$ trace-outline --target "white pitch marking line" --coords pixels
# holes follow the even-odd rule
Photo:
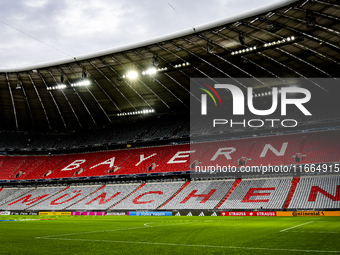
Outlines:
[[[280,232],[283,232],[294,228],[309,224],[313,222],[314,221],[310,221],[310,222],[305,223],[291,227],[286,229],[280,230]]]
[[[325,232],[311,231],[290,231],[290,233],[319,233],[332,234],[336,234],[340,233],[340,232]]]
[[[235,218],[223,220],[215,220],[195,221],[191,221],[183,223],[168,224],[155,226],[149,226],[145,225],[146,224],[156,223],[158,222],[145,223],[144,225],[143,227],[136,227],[130,228],[116,229],[106,230],[96,231],[84,232],[72,233],[57,235],[46,236],[40,237],[35,237],[36,239],[43,238],[49,238],[66,236],[77,235],[87,234],[98,233],[108,232],[121,231],[139,229],[145,229],[151,227],[161,227],[174,225],[191,224],[198,223],[202,223],[214,221],[218,221],[235,220],[244,219],[241,217],[239,218]]]
[[[109,230],[93,231],[88,232],[72,233],[57,235],[47,236],[39,237],[35,237],[36,239],[43,238],[47,239],[51,238],[52,239],[54,237],[68,236],[75,235],[87,234],[96,233],[100,233],[107,232],[118,231],[129,230],[147,228],[145,227],[136,227],[132,228],[116,229]]]
[[[95,242],[99,242],[120,243],[138,244],[151,245],[155,245],[176,246],[193,247],[214,248],[235,249],[257,250],[278,251],[298,252],[325,253],[340,253],[340,251],[335,251],[315,250],[311,250],[289,249],[273,248],[255,247],[245,247],[229,246],[209,245],[187,244],[169,243],[165,243],[143,242],[129,241],[107,240],[99,240],[81,239],[77,239],[57,238],[53,238],[39,237],[42,239],[54,240],[73,241]]]

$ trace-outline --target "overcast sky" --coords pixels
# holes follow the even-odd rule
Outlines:
[[[226,17],[278,1],[276,0],[122,0],[118,1],[112,0],[16,0],[9,1],[2,0],[0,12],[0,67],[19,66],[66,58],[140,41],[195,26]]]

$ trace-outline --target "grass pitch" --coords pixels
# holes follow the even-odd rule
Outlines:
[[[181,216],[177,217],[119,216],[61,216],[57,217],[49,216],[0,216],[0,250],[0,254],[134,254],[328,254],[340,253],[340,222],[338,217],[215,217],[208,216],[202,217],[193,217]],[[10,219],[23,221],[1,221]],[[50,218],[54,220],[38,220]]]

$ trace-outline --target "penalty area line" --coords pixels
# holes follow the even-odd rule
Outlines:
[[[316,250],[312,250],[290,249],[276,248],[254,247],[245,247],[231,246],[209,245],[189,244],[167,243],[146,242],[130,241],[109,240],[77,239],[58,238],[54,238],[40,237],[39,239],[57,240],[64,241],[73,241],[94,242],[119,243],[131,244],[148,245],[154,245],[173,246],[194,247],[211,248],[232,249],[254,250],[276,251],[295,252],[321,253],[340,253],[340,251],[334,251]]]
[[[314,221],[312,221],[298,225],[288,228],[281,230],[279,231],[282,232],[295,228],[305,225],[312,223]]]

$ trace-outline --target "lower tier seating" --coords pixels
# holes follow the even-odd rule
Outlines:
[[[171,182],[167,183],[163,182],[161,183],[148,183],[143,186],[127,197],[119,203],[112,207],[111,209],[139,210],[153,210],[158,208],[164,203],[177,191],[184,185],[184,182]]]
[[[204,210],[214,209],[229,210],[238,209],[243,210],[274,209],[279,210],[288,207],[288,209],[340,209],[340,176],[303,176],[298,183],[296,178],[289,177],[275,178],[224,180],[184,181],[135,183],[123,184],[123,183],[103,185],[96,183],[92,185],[39,187],[35,188],[28,187],[14,188],[0,188],[0,210],[34,210],[38,211],[45,210],[53,211],[62,210],[153,210],[170,210],[191,209]]]
[[[124,184],[118,185],[107,185],[102,187],[95,192],[85,198],[77,203],[67,208],[71,210],[105,210],[111,207],[123,199],[137,189],[141,184]]]
[[[43,187],[45,188],[40,188],[32,190],[19,197],[18,197],[10,202],[0,205],[0,209],[3,210],[24,210],[37,204],[51,197],[59,192],[65,188],[59,187]]]
[[[297,185],[296,190],[292,198],[292,200],[288,208],[314,209],[327,208],[340,208],[340,176],[336,176],[328,177],[325,176],[316,178],[314,177],[301,177],[300,181]]]
[[[236,187],[234,191],[222,205],[220,205],[219,209],[281,209],[287,197],[291,187],[292,178],[283,178],[281,179],[254,179],[256,180],[248,179],[242,180],[238,186]]]
[[[58,193],[48,198],[42,202],[37,204],[29,208],[32,210],[63,210],[68,207],[74,204],[87,196],[92,193],[96,190],[102,186],[92,185],[90,186],[79,186],[67,187]]]
[[[218,204],[229,191],[234,183],[234,180],[230,180],[226,181],[196,181],[192,182],[188,185],[179,193],[161,208],[165,210],[184,209],[210,209],[215,208]]]

